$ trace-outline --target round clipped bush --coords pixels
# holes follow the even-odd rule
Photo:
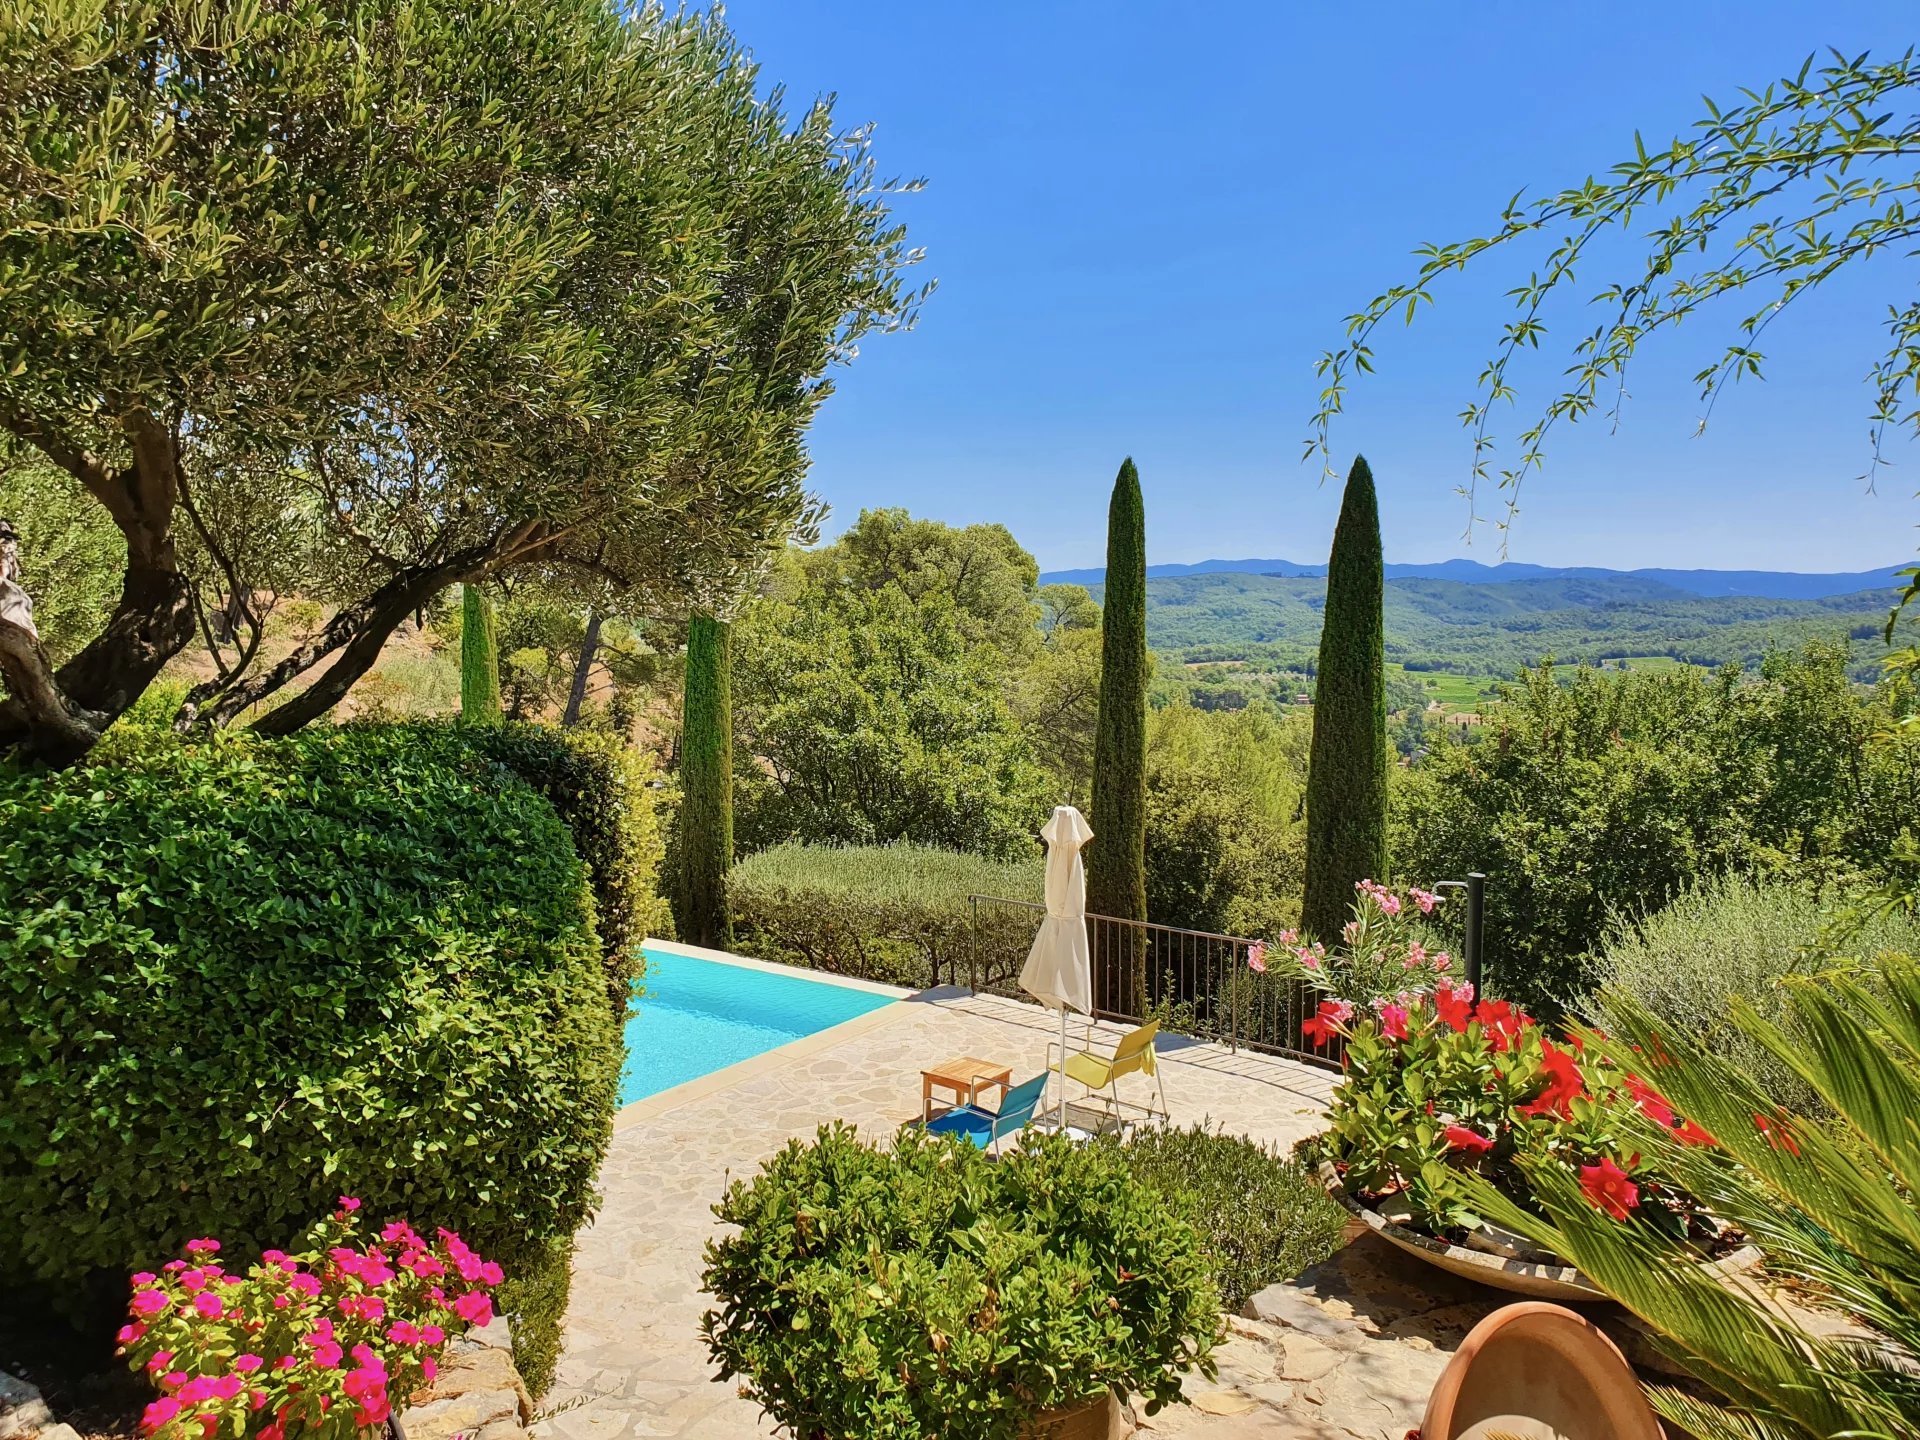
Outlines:
[[[154,1269],[190,1237],[218,1233],[240,1252],[286,1243],[350,1190],[376,1212],[454,1228],[513,1273],[549,1265],[592,1207],[592,1176],[609,1138],[621,1055],[583,867],[554,808],[448,727],[344,727],[273,742],[227,735],[198,745],[131,731],[82,770],[0,774],[0,1134],[0,1281],[76,1282]]]
[[[1114,1146],[1135,1177],[1176,1202],[1199,1233],[1210,1258],[1223,1305],[1234,1312],[1254,1294],[1272,1284],[1290,1279],[1337,1251],[1346,1216],[1303,1162],[1246,1138],[1198,1125],[1188,1128],[1142,1126],[1125,1143],[1108,1138],[1097,1143]]]
[[[708,1243],[704,1284],[718,1302],[701,1327],[723,1379],[737,1377],[774,1423],[801,1440],[918,1440],[929,1435],[964,1434],[971,1440],[1017,1440],[1043,1415],[1115,1392],[1145,1395],[1151,1411],[1180,1398],[1181,1376],[1196,1369],[1208,1375],[1220,1314],[1208,1258],[1195,1231],[1109,1147],[1077,1146],[1060,1137],[1024,1136],[1020,1149],[996,1161],[963,1142],[906,1132],[890,1153],[861,1144],[851,1128],[836,1124],[772,1157],[752,1183],[734,1182],[715,1213],[739,1231]]]

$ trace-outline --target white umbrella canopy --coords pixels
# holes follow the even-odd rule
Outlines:
[[[1085,870],[1080,851],[1093,833],[1081,812],[1071,805],[1056,807],[1040,835],[1047,845],[1045,884],[1046,913],[1019,978],[1021,986],[1041,1002],[1059,1010],[1061,1057],[1058,1123],[1064,1129],[1066,1093],[1065,1073],[1067,1013],[1069,1009],[1088,1015],[1092,1011],[1091,961],[1085,918]]]

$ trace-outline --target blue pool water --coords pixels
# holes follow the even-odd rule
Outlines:
[[[628,1104],[894,1002],[894,996],[811,979],[802,972],[786,973],[648,950],[642,995],[625,1027],[628,1057],[622,1078],[621,1103]]]

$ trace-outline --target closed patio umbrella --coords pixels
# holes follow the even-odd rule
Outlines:
[[[1093,834],[1085,818],[1074,806],[1058,806],[1040,834],[1047,846],[1045,881],[1046,913],[1019,978],[1022,988],[1060,1013],[1061,1072],[1058,1123],[1064,1130],[1066,1093],[1065,1060],[1068,1009],[1090,1015],[1092,1008],[1090,955],[1085,916],[1085,871],[1080,851]]]

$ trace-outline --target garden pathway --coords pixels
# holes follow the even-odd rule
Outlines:
[[[837,1116],[884,1137],[918,1114],[921,1066],[965,1052],[1005,1060],[1018,1076],[1039,1070],[1056,1028],[1051,1012],[1018,1002],[943,988],[921,994],[623,1110],[600,1178],[604,1197],[597,1219],[581,1236],[566,1327],[566,1353],[532,1433],[540,1440],[620,1440],[629,1437],[729,1440],[775,1433],[753,1406],[713,1379],[697,1326],[707,1302],[699,1287],[703,1245],[716,1226],[710,1209],[730,1177],[747,1176],[787,1141]],[[1284,1060],[1173,1038],[1162,1051],[1166,1093],[1175,1124],[1210,1120],[1257,1139],[1284,1147],[1318,1128],[1335,1079],[1329,1072]],[[1219,1416],[1220,1438],[1283,1433],[1238,1429],[1245,1416]],[[1103,1025],[1106,1044],[1120,1032]]]

